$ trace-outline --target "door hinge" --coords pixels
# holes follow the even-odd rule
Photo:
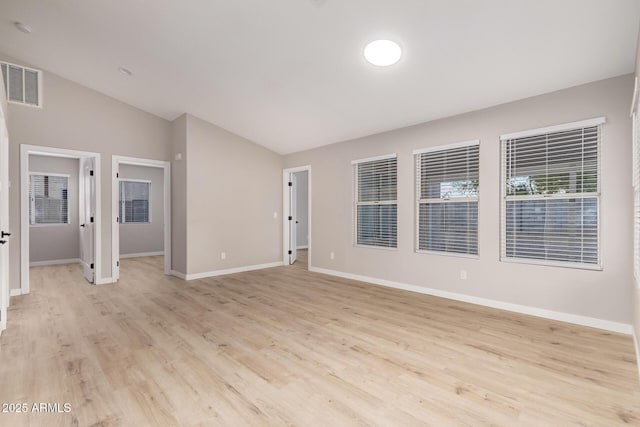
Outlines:
[[[294,184],[292,182],[288,182],[288,186],[292,187],[291,186]]]
[[[119,173],[116,173],[116,178],[119,178]]]
[[[91,263],[90,266],[91,269],[94,269],[94,263]]]
[[[90,176],[94,176],[94,171],[92,170],[90,170],[89,173]]]
[[[92,217],[94,216],[90,217],[90,222],[93,223],[94,221],[94,217]]]
[[[293,220],[293,218],[294,217],[290,216],[288,218],[289,221]]]
[[[119,261],[116,262],[117,267],[119,267]]]
[[[292,254],[292,250],[289,250],[288,253],[290,256]]]

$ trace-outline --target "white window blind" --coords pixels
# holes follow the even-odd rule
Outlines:
[[[150,189],[151,183],[147,181],[121,180],[120,183],[120,222],[124,224],[135,223],[150,223]]]
[[[416,184],[417,250],[474,255],[478,255],[478,208],[479,186],[479,141],[472,142],[415,153],[416,167]]]
[[[0,62],[0,68],[7,97],[10,102],[33,106],[41,106],[41,71],[8,63]]]
[[[68,199],[68,187],[69,177],[63,175],[41,174],[30,174],[30,225],[58,224],[69,224]]]
[[[354,162],[354,191],[355,197],[354,220],[354,239],[356,245],[397,248],[397,160],[394,154],[393,157],[380,158],[372,160],[358,161]]]
[[[566,125],[566,130],[554,126],[553,131],[502,138],[503,196],[502,217],[502,259],[535,260],[544,264],[592,267],[600,266],[599,233],[600,164],[600,125],[604,119],[595,120]]]

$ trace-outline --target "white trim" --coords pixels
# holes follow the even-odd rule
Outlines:
[[[603,271],[602,265],[598,264],[589,264],[583,263],[555,261],[529,258],[524,258],[501,256],[500,261],[509,263],[526,264],[543,266],[552,267],[560,267],[576,269],[599,271]]]
[[[22,295],[22,290],[21,288],[18,288],[14,289],[10,289],[10,295],[11,297],[18,296]]]
[[[193,280],[219,276],[238,273],[271,268],[280,266],[284,265],[282,261],[275,262],[234,268],[198,273],[186,274],[187,275],[172,270],[172,273],[178,277],[183,278],[186,280]]]
[[[306,165],[295,167],[283,169],[283,187],[282,198],[283,202],[282,217],[283,225],[282,256],[283,258],[282,265],[289,265],[288,247],[289,243],[289,228],[288,224],[289,206],[289,200],[288,195],[289,189],[288,184],[291,172],[292,173],[307,171],[307,175],[308,180],[307,184],[308,188],[308,240],[308,269],[311,269],[312,251],[312,169],[311,165]]]
[[[179,278],[183,280],[187,280],[187,276],[186,274],[175,270],[171,270],[171,275],[172,275]]]
[[[377,285],[435,296],[503,310],[524,314],[601,329],[628,335],[632,335],[632,326],[629,324],[560,312],[528,306],[493,300],[414,285],[343,272],[328,269],[313,267],[310,271],[369,283]]]
[[[59,265],[68,264],[79,263],[82,261],[78,258],[75,258],[71,259],[66,259],[52,260],[44,261],[30,262],[29,266],[32,267],[46,266],[53,265]]]
[[[455,143],[424,148],[414,150],[411,154],[416,155],[431,152],[443,151],[452,149],[461,148],[478,145],[480,145],[480,139],[476,139],[472,140]]]
[[[397,153],[393,153],[385,155],[384,155],[366,158],[354,160],[350,161],[352,165],[368,162],[382,160],[394,158],[397,158]]]
[[[158,252],[147,252],[139,253],[125,254],[121,254],[119,255],[120,259],[132,258],[145,257],[156,256],[160,256],[164,255],[164,251],[160,251]]]
[[[637,333],[635,329],[636,328],[632,328],[632,334],[634,345],[636,356],[636,365],[638,369],[639,381],[640,383],[640,347],[638,343],[638,340]]]
[[[589,119],[546,127],[521,131],[502,135],[500,137],[501,141],[514,139],[556,132],[560,132],[569,130],[595,126],[603,124],[607,121],[605,117],[603,117]]]
[[[296,250],[299,250],[308,249],[308,245],[303,245],[299,246],[296,246]]]
[[[632,101],[630,111],[630,116],[633,116],[634,112],[636,112],[637,108],[637,101],[636,103],[638,96],[638,77],[636,76],[634,80],[634,87]]]
[[[116,279],[115,281],[112,277],[107,277],[99,280],[96,280],[96,285],[102,285],[107,284],[116,283]]]
[[[29,171],[29,175],[32,176],[32,175],[47,176],[64,177],[69,178],[72,176],[69,174],[53,173],[45,172],[41,172]]]
[[[453,252],[441,251],[429,250],[425,250],[415,249],[415,253],[419,254],[423,254],[441,256],[470,259],[480,259],[479,254],[470,254]]]
[[[50,147],[20,144],[20,183],[19,188],[20,200],[20,277],[22,294],[28,294],[30,289],[29,258],[29,234],[30,230],[29,209],[29,155],[39,155],[51,157],[59,157],[80,159],[89,157],[94,159],[95,192],[96,204],[94,234],[94,262],[95,266],[94,275],[94,281],[97,285],[101,280],[102,266],[102,243],[101,220],[102,216],[101,205],[101,158],[100,153]]]
[[[117,176],[120,164],[137,166],[163,168],[163,192],[164,204],[163,208],[164,218],[164,275],[172,275],[171,236],[171,163],[167,161],[112,155],[112,219],[112,264],[111,268],[113,281],[119,280],[119,271],[118,262],[121,257],[119,247],[119,229],[120,223],[116,220],[119,216],[119,179]],[[151,205],[151,190],[149,196]],[[149,217],[151,221],[151,208]],[[128,181],[134,181],[130,179],[125,179]]]

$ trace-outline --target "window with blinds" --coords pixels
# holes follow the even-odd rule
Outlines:
[[[0,62],[0,70],[2,75],[5,91],[7,95],[7,99],[11,102],[31,106],[41,107],[41,71],[9,63]]]
[[[600,126],[605,119],[594,119],[545,129],[502,136],[503,199],[502,204],[502,258],[506,260],[518,260],[554,265],[592,268],[600,266],[599,235],[600,170]]]
[[[416,206],[417,234],[416,251],[422,251],[474,255],[478,255],[478,209],[479,187],[479,140],[449,146],[415,151],[416,171]]]
[[[65,175],[41,174],[32,173],[30,176],[30,188],[29,192],[30,204],[29,212],[30,216],[30,225],[44,225],[69,224],[68,197],[68,192],[69,176]]]
[[[151,223],[150,212],[150,193],[151,181],[120,180],[120,221],[122,224],[141,223]]]
[[[376,158],[360,160],[352,162],[354,170],[354,241],[356,245],[390,248],[397,248],[397,163],[396,154]]]

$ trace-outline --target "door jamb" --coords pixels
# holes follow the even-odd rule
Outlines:
[[[283,265],[289,265],[288,249],[289,239],[289,228],[288,219],[290,208],[288,195],[289,189],[288,185],[290,173],[308,171],[308,269],[311,270],[312,250],[312,170],[311,165],[306,165],[304,166],[295,167],[283,169],[283,208],[282,212],[283,224],[283,234],[282,247]]]
[[[171,162],[158,160],[112,155],[112,240],[112,276],[115,282],[119,279],[119,272],[117,262],[120,258],[119,241],[119,222],[115,220],[119,217],[119,179],[116,175],[119,169],[119,164],[128,165],[161,168],[163,169],[164,225],[164,275],[171,275],[171,166]]]
[[[29,251],[29,155],[37,155],[78,159],[91,156],[94,160],[95,189],[96,205],[94,235],[94,284],[111,283],[109,278],[102,278],[101,271],[102,258],[101,231],[101,185],[100,153],[41,146],[21,144],[20,151],[20,257],[21,294],[28,294],[30,290]]]

